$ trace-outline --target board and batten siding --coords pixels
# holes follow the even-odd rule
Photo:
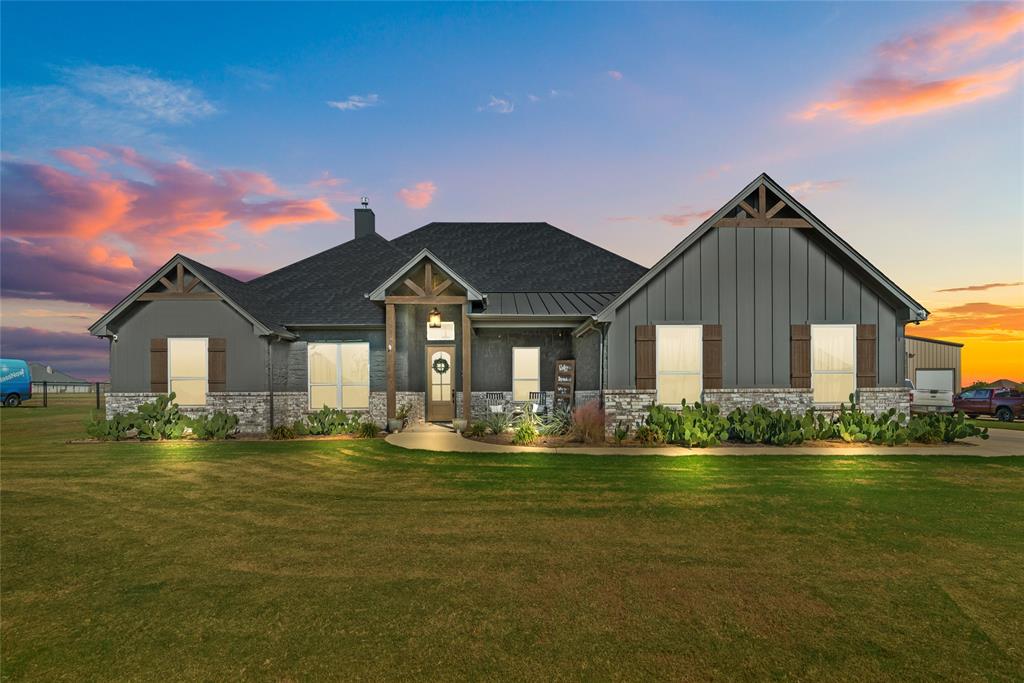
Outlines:
[[[961,363],[961,357],[962,347],[956,344],[934,340],[930,340],[908,336],[906,340],[907,360],[907,375],[917,386],[917,369],[952,369],[954,373],[954,389],[958,391],[962,388]]]
[[[633,330],[641,324],[722,324],[723,336],[723,387],[788,387],[790,383],[790,328],[791,324],[864,323],[877,325],[877,387],[902,385],[905,362],[904,322],[897,320],[897,306],[882,298],[852,264],[848,264],[810,230],[779,228],[716,228],[709,231],[618,307],[608,332],[608,384],[611,389],[634,388],[636,363]]]

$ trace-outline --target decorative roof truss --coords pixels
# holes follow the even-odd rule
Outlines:
[[[169,270],[147,291],[138,296],[138,301],[175,300],[221,300],[220,296],[206,287],[198,277],[190,271],[179,261],[173,271]]]
[[[785,228],[809,228],[813,227],[782,199],[775,194],[762,179],[757,188],[746,197],[742,199],[722,218],[717,221],[713,227]]]

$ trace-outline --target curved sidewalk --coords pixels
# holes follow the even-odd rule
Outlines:
[[[924,445],[919,444],[895,447],[839,444],[827,446],[801,446],[781,447],[757,445],[731,445],[708,448],[686,448],[677,446],[648,448],[642,447],[597,447],[575,444],[557,448],[502,445],[481,442],[464,438],[445,426],[427,424],[414,426],[400,433],[387,435],[386,442],[401,448],[443,452],[478,453],[552,453],[603,455],[649,455],[672,456],[697,455],[751,455],[774,454],[841,455],[955,455],[994,457],[1024,455],[1024,432],[1004,429],[989,429],[989,440],[973,439],[954,444]]]

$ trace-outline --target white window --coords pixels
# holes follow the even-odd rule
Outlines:
[[[513,401],[529,401],[531,393],[540,391],[540,347],[513,347],[512,351],[513,369]]]
[[[368,408],[369,398],[369,344],[365,342],[345,342],[343,343],[309,343],[307,348],[308,362],[309,403],[310,410],[318,410],[324,406],[348,410]]]
[[[811,368],[813,399],[815,403],[826,404],[834,404],[849,402],[849,395],[856,390],[856,325],[811,325]]]
[[[669,406],[680,406],[684,398],[688,404],[700,401],[702,389],[702,325],[658,325],[656,331],[657,403]]]
[[[205,406],[208,388],[208,338],[168,338],[168,391],[175,393],[175,403],[182,406]]]

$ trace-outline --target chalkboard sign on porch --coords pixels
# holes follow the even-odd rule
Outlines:
[[[554,400],[554,407],[568,410],[572,408],[574,399],[575,377],[575,360],[557,360],[556,365]]]

